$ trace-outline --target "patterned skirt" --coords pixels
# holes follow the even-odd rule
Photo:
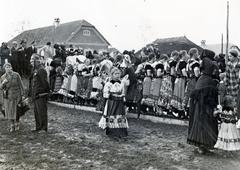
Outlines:
[[[184,109],[184,105],[185,89],[185,82],[186,82],[184,78],[177,78],[175,81],[175,83],[173,95],[171,100],[171,104],[170,105],[175,109],[179,111],[185,110]]]
[[[240,130],[235,127],[237,126],[233,123],[227,123],[223,122],[220,127],[219,133],[218,135],[218,139],[214,147],[220,149],[228,151],[233,151],[240,150]]]
[[[107,112],[106,121],[106,134],[110,136],[119,137],[124,137],[128,135],[127,129],[128,127],[128,123],[125,112],[125,107],[122,98],[115,97],[111,97],[111,99],[108,99],[106,103],[104,111]]]
[[[171,99],[172,95],[172,86],[171,77],[169,76],[165,77],[164,77],[162,81],[161,90],[160,88],[160,93],[159,97],[160,96],[158,100],[158,106],[165,108],[167,108],[168,110]]]

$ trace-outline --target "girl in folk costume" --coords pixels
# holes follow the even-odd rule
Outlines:
[[[58,66],[56,69],[56,77],[54,89],[53,94],[55,97],[54,96],[55,100],[59,101],[58,102],[62,101],[63,97],[61,94],[58,94],[59,90],[60,90],[63,83],[63,77],[62,73],[63,75],[63,71],[61,67],[62,66]]]
[[[167,59],[167,55],[163,55],[163,58],[164,62],[163,62],[165,73],[163,76],[162,83],[160,90],[160,93],[158,101],[158,107],[159,107],[164,111],[165,115],[167,110],[167,113],[169,110],[170,102],[172,95],[172,83],[170,73],[170,67]]]
[[[227,93],[226,80],[226,74],[225,73],[221,73],[219,77],[220,77],[220,81],[218,85],[218,91],[220,99],[220,103],[222,106],[224,97]]]
[[[184,102],[185,108],[188,115],[188,110],[190,102],[190,95],[195,88],[196,84],[197,81],[200,75],[200,66],[198,50],[195,48],[191,48],[189,51],[190,61],[189,59],[188,63],[186,67],[186,70],[188,74],[188,79],[186,88],[185,93],[185,97]]]
[[[214,147],[220,149],[228,151],[235,151],[240,150],[240,131],[238,128],[237,130],[236,123],[237,121],[236,112],[234,108],[234,99],[232,96],[228,95],[225,95],[223,101],[223,108],[220,104],[218,107],[218,111],[217,109],[214,113],[219,115],[221,123],[218,135],[218,138],[216,143]]]
[[[119,69],[115,67],[114,66],[111,70],[111,81],[107,82],[104,87],[103,92],[103,97],[107,99],[106,104],[104,110],[103,115],[99,123],[99,127],[106,129],[106,134],[113,137],[126,137],[128,134],[127,130],[128,126],[128,122],[126,116],[124,102],[125,95],[125,91],[124,87],[125,87],[124,81],[127,79],[125,77],[121,82],[120,79],[121,73]]]
[[[176,67],[176,73],[177,77],[175,81],[174,89],[173,94],[171,101],[171,105],[174,117],[175,116],[180,117],[184,117],[184,103],[185,89],[187,76],[186,67],[188,59],[188,56],[186,51],[184,50],[185,51],[180,51],[180,59]]]

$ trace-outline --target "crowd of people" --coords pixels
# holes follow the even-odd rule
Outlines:
[[[134,51],[115,52],[113,53],[93,51],[85,51],[79,48],[75,48],[70,45],[68,49],[65,46],[56,44],[53,47],[49,41],[44,47],[37,49],[33,41],[30,47],[26,48],[26,41],[21,41],[19,49],[14,41],[13,46],[10,50],[5,42],[2,44],[0,55],[2,64],[10,62],[12,69],[20,75],[30,77],[30,93],[28,94],[33,96],[35,109],[36,131],[43,130],[47,131],[47,108],[46,104],[48,95],[50,100],[59,102],[70,103],[77,105],[87,105],[96,106],[96,110],[102,110],[103,114],[98,126],[106,130],[106,134],[110,136],[123,137],[127,135],[128,122],[126,116],[126,112],[136,112],[139,118],[141,114],[150,114],[156,116],[166,116],[189,120],[189,131],[187,140],[189,144],[197,146],[200,153],[207,152],[209,148],[215,147],[227,150],[240,150],[240,134],[235,125],[239,123],[240,115],[240,90],[239,86],[240,70],[239,48],[235,46],[230,49],[227,59],[223,54],[216,55],[213,51],[205,49],[201,52],[196,48],[192,48],[188,51],[184,50],[178,51],[172,51],[171,54],[161,54],[160,50],[152,46],[141,50],[140,56],[136,56]],[[8,75],[8,69],[9,65],[4,65],[6,72],[1,79]],[[220,120],[222,127],[219,132],[218,124]],[[13,106],[19,99],[15,98]],[[1,81],[1,89],[5,82]]]

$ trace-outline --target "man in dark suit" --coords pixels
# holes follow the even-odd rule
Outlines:
[[[27,41],[23,40],[20,42],[20,46],[17,50],[17,54],[18,66],[18,71],[16,71],[20,74],[21,78],[24,74],[25,76],[25,68],[24,70],[25,64],[24,64],[26,60],[26,42]]]
[[[47,106],[48,94],[50,90],[49,84],[47,80],[47,73],[43,66],[41,59],[41,58],[42,57],[37,54],[33,54],[31,58],[30,62],[33,67],[34,72],[33,70],[32,90],[32,98],[34,105],[34,110],[36,125],[36,129],[33,131],[38,132],[44,131],[42,132],[47,132],[48,128],[48,121]]]
[[[31,72],[31,67],[30,60],[33,53],[37,53],[37,48],[35,46],[35,42],[34,40],[31,44],[31,46],[26,49],[25,67],[24,66],[25,70],[26,71],[24,71],[27,76],[29,76]]]

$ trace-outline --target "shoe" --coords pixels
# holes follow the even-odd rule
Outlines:
[[[36,129],[35,130],[31,130],[31,132],[36,133],[37,133],[41,130]]]
[[[47,132],[47,130],[42,130],[38,131],[38,134],[46,134]]]

